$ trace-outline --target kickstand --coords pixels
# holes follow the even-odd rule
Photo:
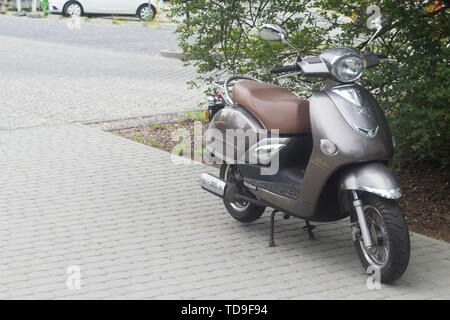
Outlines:
[[[315,226],[314,225],[310,225],[309,220],[306,220],[306,225],[302,228],[308,231],[309,235],[309,240],[315,240],[316,238],[313,232],[311,231],[315,229]]]
[[[273,210],[271,214],[271,228],[270,239],[269,246],[272,247],[276,246],[274,239],[274,229],[275,219],[274,221],[275,215],[278,211],[279,210]]]

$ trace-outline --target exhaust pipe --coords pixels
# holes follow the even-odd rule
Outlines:
[[[222,179],[215,176],[207,173],[203,173],[200,177],[200,186],[205,190],[229,202],[234,202],[242,200],[257,204],[258,205],[262,205],[256,198],[252,198],[244,195],[240,193],[240,187],[236,184],[231,183],[227,182]]]
[[[207,173],[203,173],[200,177],[200,186],[205,190],[210,192],[219,197],[224,198],[226,183],[225,181],[213,175]]]

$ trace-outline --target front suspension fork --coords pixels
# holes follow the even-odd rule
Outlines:
[[[359,198],[357,192],[353,190],[352,192],[353,198],[353,204],[356,211],[357,216],[361,232],[364,245],[368,250],[372,250],[373,246],[373,244],[372,240],[365,216],[363,206],[363,202]]]

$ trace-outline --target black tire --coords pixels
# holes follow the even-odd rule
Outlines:
[[[142,11],[143,9],[148,7],[148,4],[143,4],[138,8],[137,13],[137,15],[140,20],[145,20],[145,19],[142,15]],[[152,20],[156,15],[156,8],[152,5],[150,5],[151,10],[153,13]]]
[[[380,281],[383,283],[390,283],[400,278],[406,270],[410,259],[410,240],[408,228],[402,212],[395,200],[391,200],[367,193],[361,196],[367,221],[372,220],[367,216],[381,215],[384,224],[385,234],[387,234],[387,241],[383,238],[382,240],[378,240],[377,244],[381,246],[383,243],[388,250],[387,258],[385,258],[383,264],[377,264],[363,246],[362,240],[357,239],[354,243],[357,253],[365,270],[368,270],[369,266],[374,266],[380,268]],[[372,239],[374,242],[374,235]],[[369,224],[372,226],[375,224]]]
[[[232,217],[236,220],[240,222],[246,223],[250,223],[255,221],[261,217],[265,210],[265,206],[260,206],[253,204],[247,202],[245,206],[241,203],[230,203],[229,201],[223,200],[224,204],[226,208]],[[229,180],[229,176],[227,175],[227,171],[229,167],[233,170],[236,167],[231,165],[226,164],[222,164],[220,172],[220,178]]]
[[[71,16],[67,11],[70,5],[75,5],[79,7],[80,9],[80,17],[84,15],[84,11],[82,6],[79,2],[75,1],[69,1],[64,5],[62,13],[64,17],[69,17]]]

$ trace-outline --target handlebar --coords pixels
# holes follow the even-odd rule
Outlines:
[[[378,65],[382,62],[394,62],[397,60],[395,59],[390,59],[386,54],[380,53],[376,53],[369,51],[365,51],[361,53],[364,57],[366,61],[366,67],[367,69],[372,68]]]
[[[388,59],[388,56],[385,54],[376,54],[377,58],[382,59]]]
[[[297,63],[293,65],[290,65],[278,67],[275,67],[270,70],[271,73],[275,74],[280,73],[291,72],[295,72],[300,70],[300,68]]]

